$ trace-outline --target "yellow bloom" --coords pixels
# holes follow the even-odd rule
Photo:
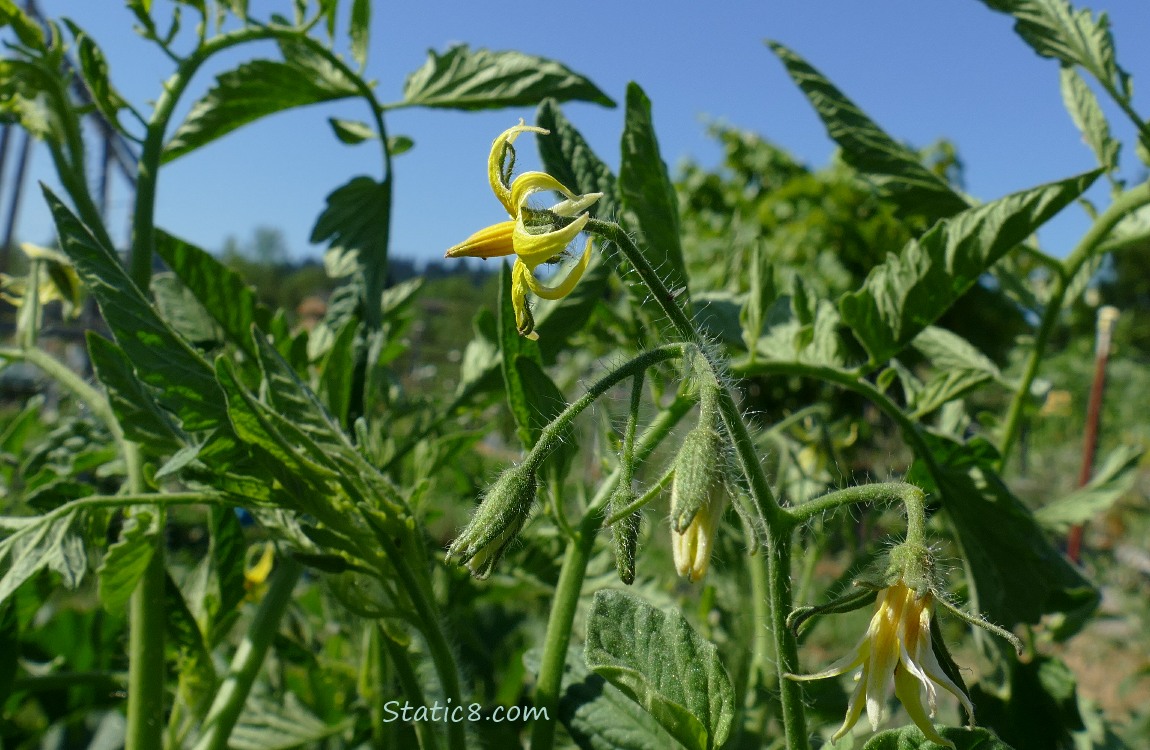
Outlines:
[[[726,495],[721,482],[716,482],[712,487],[704,503],[684,530],[680,533],[672,529],[672,547],[674,563],[678,574],[693,583],[702,579],[707,572],[712,554],[715,532],[726,506]]]
[[[576,195],[547,173],[533,171],[521,174],[512,181],[509,176],[514,163],[514,142],[521,133],[530,132],[547,135],[549,131],[524,124],[521,119],[520,124],[505,131],[493,141],[488,162],[488,175],[492,190],[512,219],[481,230],[446,252],[446,257],[497,257],[513,254],[517,256],[512,275],[512,299],[519,333],[530,338],[537,338],[526,298],[528,290],[540,297],[553,300],[562,298],[571,292],[586,268],[590,258],[592,244],[590,238],[579,260],[562,282],[555,286],[547,286],[535,278],[534,271],[540,264],[556,261],[590,220],[585,211],[601,197],[601,193]],[[527,206],[527,200],[537,192],[559,192],[565,199],[545,211],[534,211]]]
[[[944,672],[932,650],[930,624],[933,611],[933,595],[929,592],[921,597],[902,581],[879,591],[876,611],[865,634],[852,653],[820,672],[808,675],[785,675],[792,680],[813,680],[838,676],[861,667],[856,677],[857,684],[849,702],[846,718],[832,740],[837,741],[855,726],[865,705],[872,729],[877,730],[886,703],[892,690],[924,735],[933,742],[951,748],[956,746],[938,733],[930,722],[936,711],[938,688],[945,689],[957,698],[969,716],[973,717],[973,707],[968,697]]]
[[[245,565],[244,576],[244,586],[246,593],[245,598],[249,601],[254,601],[259,598],[266,587],[266,582],[274,566],[275,545],[270,541],[264,543],[260,557],[255,562],[251,562],[252,554],[257,548],[253,546],[249,550],[247,555],[249,562]]]

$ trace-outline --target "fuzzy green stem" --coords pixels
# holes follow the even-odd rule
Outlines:
[[[750,676],[747,693],[748,701],[754,697],[755,687],[766,684],[771,671],[770,662],[773,649],[771,641],[771,620],[769,570],[769,565],[765,555],[760,553],[746,557],[751,581],[751,602],[753,635],[752,642]],[[748,546],[755,544],[755,539],[747,539]]]
[[[591,385],[581,397],[571,404],[541,431],[539,438],[523,462],[524,470],[535,471],[564,438],[564,433],[576,416],[590,406],[609,389],[618,383],[637,374],[658,363],[675,357],[682,356],[684,348],[682,344],[670,344],[644,352],[610,372]]]
[[[771,627],[775,639],[776,672],[779,676],[778,685],[787,750],[809,750],[809,743],[802,697],[801,686],[792,680],[784,679],[783,675],[798,672],[798,649],[795,635],[786,625],[786,618],[793,605],[790,573],[791,555],[791,529],[781,533],[773,533],[767,548],[768,599],[771,605],[770,609]]]
[[[1064,261],[1043,314],[1021,378],[1008,410],[999,447],[999,472],[1005,467],[1021,429],[1023,412],[1030,395],[1031,387],[1036,377],[1050,337],[1061,313],[1065,296],[1071,282],[1084,263],[1097,253],[1113,228],[1124,218],[1139,207],[1150,204],[1150,181],[1137,186],[1122,194],[1098,217],[1076,247]]]
[[[748,430],[729,387],[722,383],[723,367],[708,350],[705,340],[682,310],[638,247],[626,232],[617,224],[591,218],[586,227],[588,232],[602,236],[620,248],[671,322],[676,331],[687,342],[697,346],[719,386],[717,394],[720,412],[747,482],[761,522],[769,526],[783,523],[782,510],[774,496]]]
[[[535,706],[540,712],[532,727],[530,747],[534,750],[549,750],[553,747],[559,694],[574,618],[587,568],[601,519],[598,513],[589,513],[582,522],[575,538],[569,541],[562,564],[547,627],[540,670],[534,695]]]
[[[413,668],[407,651],[394,641],[377,625],[375,629],[375,638],[384,645],[406,699],[416,706],[428,705],[416,674]],[[429,722],[418,721],[413,724],[420,750],[438,750],[439,744]],[[377,722],[382,722],[382,712],[378,718],[372,718]],[[374,689],[378,692],[384,687],[377,684]]]
[[[899,482],[860,485],[828,493],[788,510],[790,515],[797,523],[802,523],[814,517],[829,513],[848,505],[884,505],[900,502],[905,505],[911,518],[910,523],[915,523],[914,518],[917,512],[912,509],[917,507],[918,522],[920,527],[922,522],[923,494],[921,489],[912,484]]]
[[[166,617],[165,604],[166,571],[163,535],[165,513],[163,507],[154,507],[160,532],[151,541],[153,550],[146,568],[130,598],[129,609],[129,672],[126,739],[125,750],[151,750],[162,746],[166,669],[164,642]],[[142,461],[137,443],[124,442],[123,446],[130,492],[140,493],[144,486]]]
[[[278,625],[291,600],[291,595],[303,571],[303,565],[290,555],[284,555],[272,576],[268,590],[249,626],[245,637],[236,650],[228,672],[217,692],[203,724],[203,732],[193,750],[227,750],[229,738],[266,656],[268,650],[278,630]]]

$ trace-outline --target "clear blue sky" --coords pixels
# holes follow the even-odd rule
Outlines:
[[[807,58],[893,135],[919,147],[945,136],[955,142],[965,163],[966,188],[984,200],[1092,168],[1094,159],[1063,109],[1056,62],[1037,57],[1013,32],[1010,19],[975,2],[719,0],[672,0],[574,4],[428,0],[375,3],[368,70],[382,101],[399,100],[406,75],[421,65],[430,47],[440,51],[456,41],[493,49],[516,49],[565,62],[621,103],[628,80],[638,81],[651,97],[662,153],[672,170],[685,157],[714,166],[721,154],[705,133],[708,118],[760,132],[813,167],[825,164],[834,150],[819,120],[762,41],[775,38]],[[328,116],[367,119],[361,105],[336,104],[300,109],[263,120],[177,161],[161,173],[158,197],[159,225],[206,248],[217,251],[229,235],[245,240],[258,225],[281,228],[295,257],[321,252],[307,240],[326,194],[359,173],[380,176],[378,149],[372,145],[344,146],[331,135]],[[480,113],[402,109],[389,115],[390,132],[414,137],[416,149],[397,158],[392,255],[430,261],[479,227],[505,218],[485,185],[485,157],[493,136],[532,109]],[[129,100],[145,109],[171,70],[169,61],[131,31],[134,18],[115,0],[39,0],[46,15],[69,15],[102,45],[115,83]],[[1150,116],[1150,99],[1137,93],[1150,87],[1150,1],[1100,0],[1092,7],[1110,13],[1120,62],[1134,77],[1137,107]],[[570,103],[565,111],[606,161],[617,168],[623,110]],[[20,238],[44,243],[54,235],[37,190],[26,195]],[[1066,254],[1087,224],[1073,208],[1074,217],[1060,221],[1041,236],[1046,250]],[[250,57],[274,52],[271,46],[242,49],[202,71],[191,89],[197,96],[210,85],[213,75]],[[252,0],[252,15],[290,14],[289,0]],[[129,197],[121,184],[115,192],[114,231],[126,226]],[[32,176],[53,183],[48,155],[37,149]],[[1122,152],[1124,173],[1131,178],[1143,174],[1131,147]],[[1107,106],[1116,133],[1131,145],[1132,128]],[[167,0],[153,0],[159,14],[169,12]]]

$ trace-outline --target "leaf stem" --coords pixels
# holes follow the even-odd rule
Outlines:
[[[1139,185],[1118,196],[1114,201],[1095,221],[1062,265],[1062,273],[1056,278],[1054,287],[1043,314],[1022,375],[1009,407],[999,446],[999,473],[1005,468],[1021,428],[1023,412],[1030,395],[1031,387],[1036,377],[1050,337],[1062,311],[1063,302],[1071,282],[1082,266],[1097,253],[1112,229],[1124,218],[1139,207],[1150,204],[1150,181]]]

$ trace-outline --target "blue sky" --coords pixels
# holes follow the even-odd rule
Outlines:
[[[1056,62],[1039,58],[1014,34],[1010,19],[977,2],[721,0],[705,4],[696,0],[633,1],[614,3],[504,3],[427,0],[374,4],[368,72],[383,102],[400,99],[404,78],[423,63],[428,49],[442,50],[457,41],[497,50],[514,49],[556,59],[588,77],[620,103],[629,80],[638,81],[650,96],[663,157],[672,170],[685,158],[715,166],[721,153],[706,135],[706,122],[716,120],[761,133],[811,166],[825,165],[834,149],[816,116],[762,40],[776,39],[807,58],[893,135],[919,147],[945,136],[955,142],[964,161],[967,191],[984,200],[1093,168],[1093,158],[1062,107]],[[160,174],[157,223],[209,250],[218,250],[229,235],[245,240],[258,225],[281,228],[295,258],[322,252],[307,239],[327,194],[358,174],[380,175],[377,146],[345,146],[332,137],[327,117],[367,118],[360,104],[335,104],[300,109],[268,118],[178,160]],[[476,229],[505,218],[486,186],[485,157],[492,137],[532,109],[480,113],[401,109],[388,115],[390,133],[413,136],[417,147],[396,159],[392,254],[429,261]],[[166,58],[132,32],[133,17],[115,0],[39,0],[46,15],[69,15],[102,45],[115,83],[128,99],[145,110],[172,69]],[[1150,47],[1141,42],[1150,28],[1150,4],[1144,0],[1101,0],[1090,7],[1111,15],[1120,64],[1135,77],[1135,106],[1150,115],[1150,101],[1137,95],[1150,82]],[[617,168],[623,110],[573,103],[564,109],[605,161]],[[1065,255],[1087,225],[1082,212],[1073,208],[1041,235],[1046,250]],[[37,190],[28,192],[21,222],[20,238],[43,243],[54,236]],[[270,45],[241,49],[202,69],[181,112],[210,85],[213,75],[250,58],[275,52]],[[113,192],[112,228],[122,238],[130,197],[121,184]],[[288,0],[251,0],[252,15],[291,14]],[[48,155],[37,149],[32,166],[32,177],[53,183]],[[1107,106],[1116,135],[1132,145],[1132,127]],[[1122,154],[1124,174],[1134,179],[1143,173],[1130,146]],[[530,168],[534,149],[525,148],[521,166]],[[153,0],[159,13],[169,12],[166,0]],[[1105,201],[1105,188],[1094,189],[1098,201]]]

